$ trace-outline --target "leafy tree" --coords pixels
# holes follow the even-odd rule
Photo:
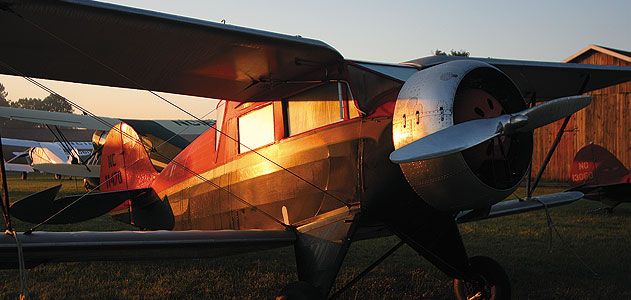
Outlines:
[[[7,101],[8,92],[6,91],[4,86],[0,83],[0,106],[10,106],[10,104],[8,100]]]
[[[10,103],[11,107],[27,109],[40,110],[42,110],[42,100],[37,98],[21,98],[16,101]]]
[[[22,98],[17,101],[10,103],[12,107],[27,109],[39,110],[57,112],[63,112],[72,113],[73,109],[71,105],[63,98],[59,96],[51,94],[42,100],[37,98]]]
[[[433,54],[437,56],[447,56],[447,53],[439,49],[435,49],[437,50],[434,50]]]
[[[61,112],[72,113],[73,111],[71,104],[62,97],[57,95],[51,94],[42,100],[42,110],[52,111],[53,112]]]
[[[469,57],[471,53],[465,50],[453,50],[453,49],[448,53],[439,49],[437,49],[433,51],[433,54],[439,56],[458,56]]]

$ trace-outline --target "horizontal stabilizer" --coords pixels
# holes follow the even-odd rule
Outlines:
[[[68,196],[55,199],[62,185],[58,185],[26,197],[18,201],[11,205],[11,214],[22,221],[39,224],[63,209],[63,211],[45,223],[50,224],[66,224],[79,222],[91,219],[106,214],[127,200],[132,199],[132,201],[141,202],[150,197],[144,197],[150,192],[150,188],[121,191]]]
[[[88,231],[78,232],[34,232],[30,234],[17,233],[17,237],[21,244],[26,266],[34,266],[38,264],[50,262],[145,260],[167,259],[206,258],[223,256],[282,247],[292,245],[296,239],[295,233],[291,231],[238,230],[217,230],[213,231],[144,231],[92,232]],[[0,240],[0,268],[15,268],[18,264],[17,248],[15,238],[9,235],[1,235]]]
[[[100,174],[100,165],[92,165],[70,164],[37,163],[32,165],[33,169],[35,169],[41,172],[66,176],[85,178],[99,178]]]
[[[24,164],[8,163],[9,162],[5,163],[5,170],[8,172],[25,172],[29,173],[34,171],[32,167],[28,165]]]
[[[582,198],[584,193],[573,191],[571,192],[565,192],[543,195],[534,197],[528,200],[522,200],[516,199],[499,202],[491,207],[487,215],[479,215],[476,210],[470,210],[461,212],[456,218],[458,223],[463,223],[478,220],[498,217],[526,212],[546,208],[569,204]]]

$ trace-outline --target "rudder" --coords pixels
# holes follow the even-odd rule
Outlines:
[[[572,186],[597,186],[615,184],[623,182],[629,177],[629,170],[610,152],[604,147],[592,143],[579,150],[576,154],[570,169],[570,179]]]
[[[136,131],[130,126],[124,123],[119,123],[112,127],[108,134],[102,150],[102,157],[100,175],[100,191],[115,191],[146,188],[150,186],[158,174],[153,165],[143,143]]]

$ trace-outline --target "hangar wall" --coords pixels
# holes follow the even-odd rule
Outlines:
[[[627,167],[631,167],[631,81],[607,88],[587,93],[593,97],[592,104],[572,117],[566,128],[564,135],[541,180],[548,182],[568,182],[570,165],[577,151],[591,142],[598,144],[606,148],[616,156]],[[626,66],[631,66],[631,53],[613,49],[591,45],[567,59],[566,62],[589,64]],[[561,120],[547,126],[536,130],[534,135],[533,172],[533,177],[541,165],[563,121]]]

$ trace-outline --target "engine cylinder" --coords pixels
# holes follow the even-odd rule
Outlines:
[[[508,76],[493,66],[476,60],[459,60],[445,63],[417,72],[406,81],[399,94],[396,104],[393,119],[393,141],[396,150],[429,134],[456,124],[479,118],[488,118],[517,112],[525,109],[526,105],[518,89]],[[400,166],[409,184],[424,201],[435,208],[445,211],[485,208],[501,200],[514,191],[526,172],[532,155],[532,133],[521,133],[516,135],[498,137],[461,152],[429,160],[401,164]]]

